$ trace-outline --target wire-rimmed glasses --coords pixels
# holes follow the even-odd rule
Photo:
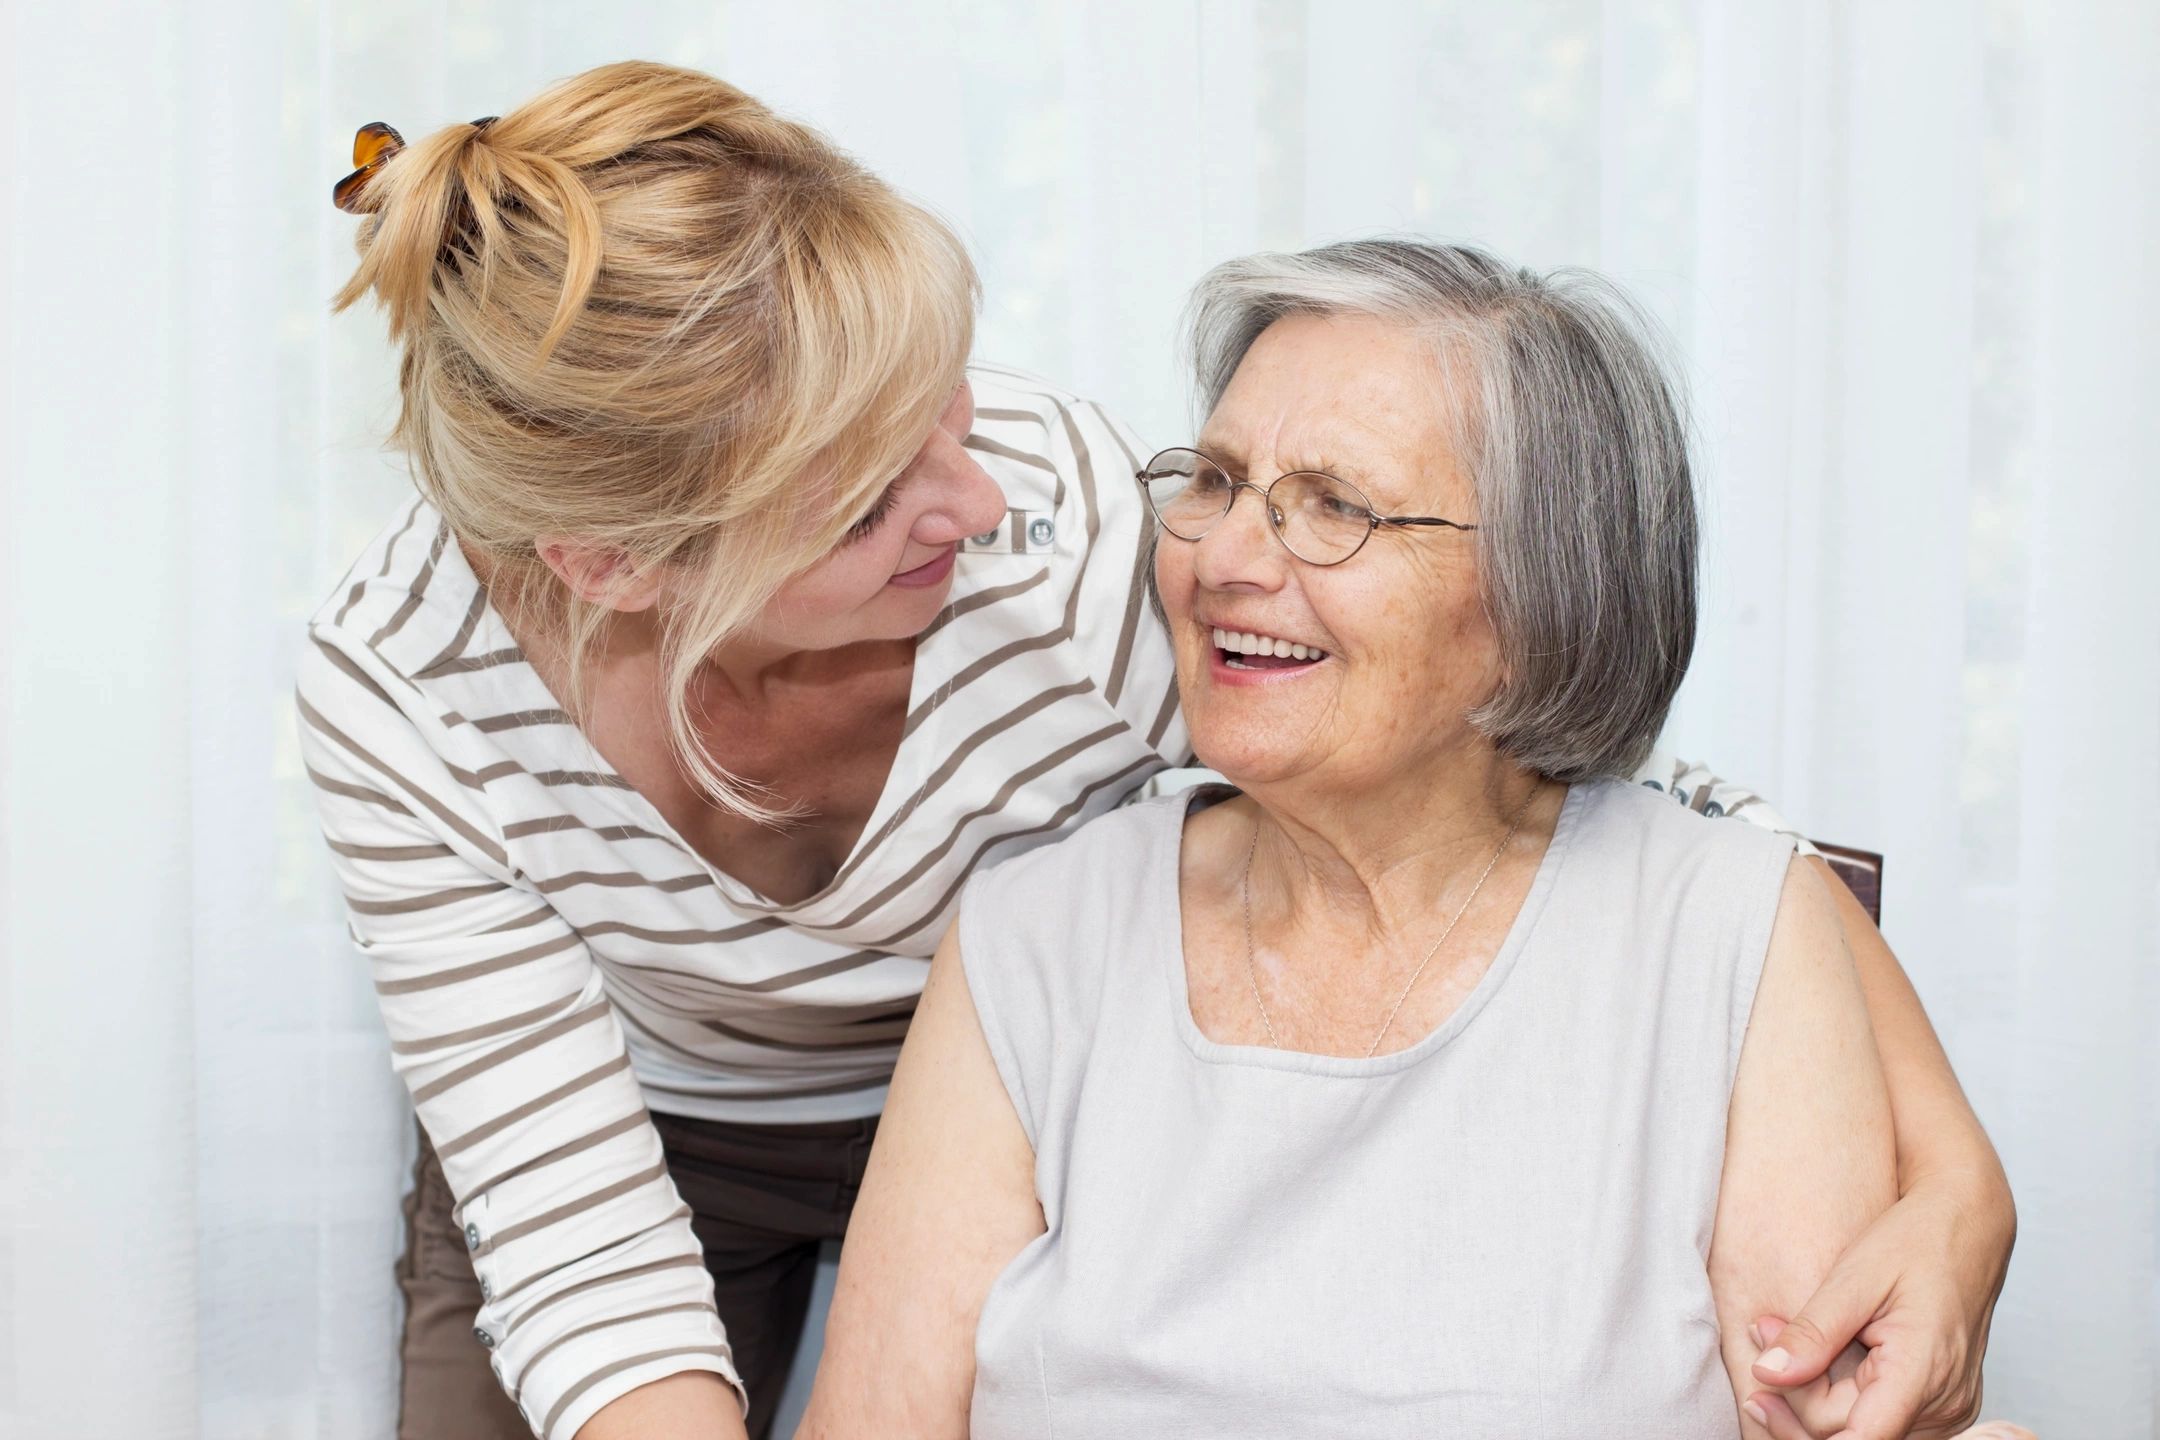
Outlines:
[[[1200,451],[1176,446],[1157,453],[1136,474],[1159,526],[1180,540],[1199,541],[1230,511],[1240,490],[1250,489],[1260,496],[1273,533],[1296,558],[1319,567],[1341,564],[1356,554],[1379,528],[1444,527],[1470,533],[1477,526],[1435,517],[1376,515],[1365,495],[1350,483],[1318,471],[1294,471],[1283,474],[1266,487],[1232,479],[1224,467]]]

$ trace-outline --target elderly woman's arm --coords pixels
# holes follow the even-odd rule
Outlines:
[[[1896,1200],[1896,1160],[1889,1099],[1860,983],[1829,888],[1808,862],[1795,859],[1789,870],[1753,1008],[1730,1104],[1726,1151],[1709,1266],[1725,1358],[1739,1404],[1750,1407],[1741,1429],[1752,1440],[1768,1436],[1755,1395],[1763,1387],[1750,1370],[1759,1353],[1748,1332],[1758,1316],[1793,1313],[1859,1233]]]
[[[974,1340],[981,1306],[995,1277],[1046,1225],[1033,1188],[1034,1154],[994,1064],[963,975],[957,930],[948,933],[937,954],[900,1058],[861,1193],[852,1215],[814,1391],[797,1440],[848,1440],[905,1435],[925,1440],[966,1437],[974,1376]]]

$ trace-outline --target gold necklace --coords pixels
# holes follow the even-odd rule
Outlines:
[[[1518,809],[1505,835],[1460,907],[1417,966],[1387,1012],[1364,1057],[1372,1059],[1422,973],[1462,919],[1518,831],[1542,785],[1541,779]],[[1241,877],[1241,893],[1249,986],[1271,1047],[1282,1048],[1258,985],[1250,901],[1250,871],[1257,848],[1260,826],[1257,817]]]

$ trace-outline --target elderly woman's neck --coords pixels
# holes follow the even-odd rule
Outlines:
[[[1351,912],[1363,910],[1380,922],[1404,905],[1426,914],[1434,896],[1475,880],[1496,855],[1509,831],[1540,846],[1549,837],[1565,791],[1482,746],[1428,775],[1402,778],[1363,789],[1312,782],[1255,788],[1261,815],[1252,859],[1254,880],[1300,901]]]

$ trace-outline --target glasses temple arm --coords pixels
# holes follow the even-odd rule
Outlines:
[[[1453,528],[1460,531],[1469,532],[1477,530],[1478,526],[1435,517],[1376,517],[1375,521],[1379,526],[1400,527],[1420,526]]]

